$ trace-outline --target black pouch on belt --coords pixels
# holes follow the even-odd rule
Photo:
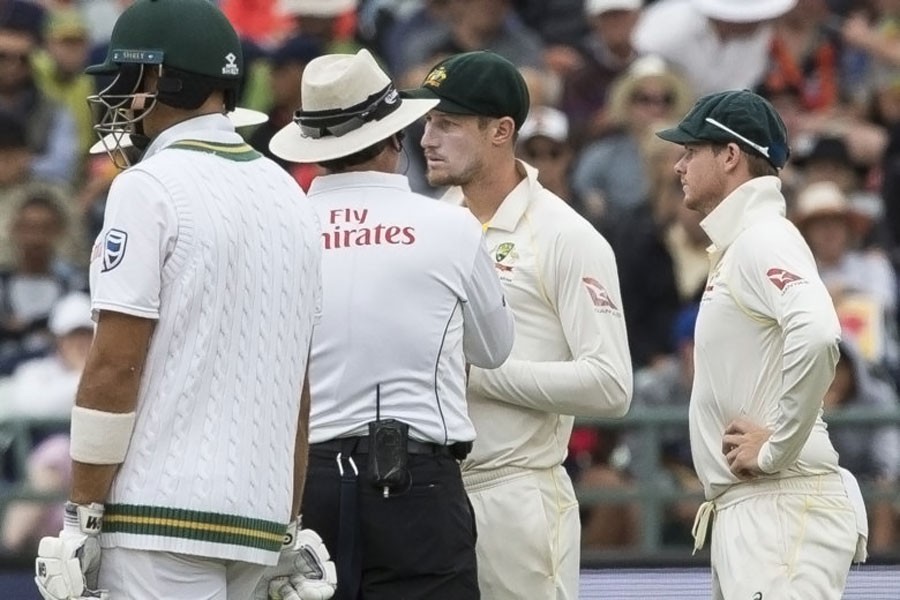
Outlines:
[[[379,488],[388,488],[391,490],[404,489],[410,484],[410,475],[408,469],[408,424],[402,422],[395,419],[386,419],[369,422],[368,476],[371,484]]]

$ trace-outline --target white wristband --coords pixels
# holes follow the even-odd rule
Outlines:
[[[72,410],[70,455],[73,460],[87,464],[110,465],[122,463],[126,455],[135,421],[135,413],[114,413],[75,406]]]

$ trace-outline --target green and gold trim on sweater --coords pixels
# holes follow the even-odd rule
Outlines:
[[[140,535],[172,537],[223,544],[249,547],[279,553],[288,524],[226,514],[196,511],[163,507],[120,504],[110,504],[105,507],[102,529],[102,533],[122,533]]]
[[[241,162],[253,160],[263,156],[247,143],[221,143],[197,140],[181,140],[170,145],[168,148],[190,150],[214,154],[227,159]]]

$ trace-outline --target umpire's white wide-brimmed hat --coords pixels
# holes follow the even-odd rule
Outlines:
[[[296,112],[294,120],[274,135],[269,146],[272,153],[286,160],[301,163],[323,162],[347,156],[387,138],[419,119],[439,103],[439,99],[402,99],[390,79],[367,50],[363,49],[356,54],[332,54],[315,58],[304,69],[301,82],[301,109]]]
[[[700,13],[709,18],[732,23],[749,23],[769,20],[779,17],[795,7],[798,0],[693,0],[693,4]]]

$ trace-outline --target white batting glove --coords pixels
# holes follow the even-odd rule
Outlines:
[[[100,547],[98,537],[101,527],[104,508],[102,504],[78,505],[67,502],[63,529],[58,537],[45,537],[41,539],[35,565],[35,582],[39,592],[45,600],[109,600],[108,591],[96,589],[100,563]]]
[[[328,551],[319,535],[311,529],[301,529],[299,519],[290,523],[287,529],[278,564],[267,569],[254,593],[253,600],[328,600],[333,596],[337,585],[336,569]]]

